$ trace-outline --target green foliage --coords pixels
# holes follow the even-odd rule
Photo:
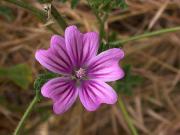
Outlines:
[[[107,50],[109,47],[106,43],[102,42],[100,45],[100,47],[98,51],[98,53],[100,53]],[[101,47],[102,47],[102,48],[101,49]]]
[[[2,68],[1,66],[0,71],[0,80],[3,81],[7,80],[7,79],[13,82],[17,85],[23,89],[27,89],[29,85],[32,81],[32,72],[30,67],[29,69],[29,66],[25,64],[18,64],[20,65],[16,65],[9,68]]]
[[[15,17],[11,8],[8,8],[10,7],[0,5],[0,16],[6,17],[5,18],[9,21],[13,21]]]
[[[122,9],[126,9],[128,7],[125,1],[126,0],[117,0],[117,2],[118,6],[122,8]]]
[[[79,1],[80,0],[71,0],[71,8],[73,9],[78,5]]]
[[[125,65],[124,68],[125,72],[125,76],[122,80],[118,80],[116,83],[116,88],[115,88],[117,92],[120,92],[126,95],[130,95],[128,96],[132,95],[133,91],[133,88],[138,85],[142,83],[143,80],[141,76],[136,75],[132,75],[131,70],[131,66],[129,65]]]
[[[72,9],[76,8],[76,7],[78,4],[80,0],[71,0],[71,7]],[[63,3],[67,2],[67,0],[57,0]]]
[[[111,32],[109,35],[108,40],[108,42],[111,42],[117,39],[117,34],[119,33],[115,32]]]
[[[63,3],[64,3],[68,0],[57,0]]]
[[[111,48],[114,48],[114,46],[112,46],[108,43],[111,42],[112,42],[118,39],[117,38],[118,33],[116,32],[111,32],[108,37],[108,39],[107,43],[102,42],[101,45],[102,47],[103,45],[102,50],[103,51],[104,51]],[[123,46],[118,46],[118,48],[121,47]]]
[[[46,72],[48,73],[41,74],[38,76],[34,82],[34,89],[40,100],[41,95],[40,97],[40,91],[42,86],[50,79],[57,77],[59,75],[50,72]]]
[[[105,31],[105,23],[108,18],[110,12],[114,9],[125,7],[124,4],[125,6],[125,1],[123,0],[87,0],[89,5],[90,6],[98,21],[99,25],[100,41],[101,42],[103,42],[103,40],[107,40],[107,34]],[[105,48],[109,48],[109,47],[108,43],[104,43],[105,45],[101,44],[104,45],[100,48],[100,52],[102,50],[105,50]],[[109,41],[105,41],[107,42]]]
[[[51,3],[52,0],[37,0],[38,2],[43,4],[47,3]]]
[[[115,8],[120,8],[124,9],[127,8],[127,4],[126,4],[125,0],[88,0],[89,4],[95,9],[101,11],[103,11],[108,12]]]

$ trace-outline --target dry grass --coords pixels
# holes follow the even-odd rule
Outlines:
[[[142,85],[134,88],[134,95],[130,97],[124,97],[128,110],[133,119],[133,122],[141,135],[180,135],[180,58],[180,33],[172,33],[129,43],[124,46],[126,57],[124,63],[132,64],[133,68],[133,73],[143,76],[144,80]],[[117,105],[111,106],[102,106],[97,112],[91,113],[84,110],[78,101],[72,109],[65,114],[60,116],[56,116],[52,114],[51,103],[49,100],[43,100],[38,106],[36,110],[28,121],[25,128],[28,130],[30,135],[105,135],[131,135],[124,121],[120,110]],[[28,63],[33,70],[34,76],[43,71],[41,66],[34,60],[34,53],[36,49],[49,47],[49,40],[52,33],[45,29],[45,24],[42,24],[29,13],[12,5],[8,5],[13,8],[17,18],[12,22],[7,22],[0,18],[0,66],[8,66],[20,63]],[[151,0],[147,1],[139,0],[128,0],[129,9],[123,12],[120,10],[112,12],[106,24],[107,31],[117,31],[120,38],[142,33],[148,31],[176,26],[180,25],[180,0]],[[33,96],[32,86],[26,91],[21,90],[13,84],[8,82],[4,82],[0,84],[0,97],[4,102],[0,106],[0,135],[8,135],[12,132],[28,104]],[[87,7],[83,0],[76,10],[71,10],[68,3],[56,6],[68,20],[69,24],[75,24],[79,26],[82,31],[97,31],[98,27],[95,17]],[[40,116],[44,113],[48,113],[44,121]],[[42,8],[42,6],[34,2],[37,7]],[[58,26],[51,24],[57,29]],[[41,113],[37,112],[41,109]],[[60,34],[63,31],[59,30]]]

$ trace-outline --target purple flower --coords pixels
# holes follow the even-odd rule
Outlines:
[[[85,108],[89,111],[94,111],[99,107],[101,103],[114,104],[117,100],[117,95],[113,88],[104,82],[108,82],[113,81],[120,79],[124,76],[124,72],[119,66],[119,62],[124,56],[124,52],[120,49],[116,48],[110,49],[101,53],[97,55],[99,44],[99,35],[95,32],[89,32],[84,34],[80,33],[76,26],[71,26],[66,28],[64,38],[60,36],[56,35],[52,36],[49,50],[38,50],[35,55],[36,58],[42,66],[43,66],[47,69],[62,76],[50,80],[44,84],[41,90],[42,96],[50,98],[54,101],[53,109],[56,114],[61,114],[68,110],[79,96],[80,100]]]

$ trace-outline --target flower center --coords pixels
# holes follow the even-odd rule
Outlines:
[[[86,77],[86,73],[85,69],[81,68],[79,70],[75,71],[75,77],[78,79],[82,79]]]

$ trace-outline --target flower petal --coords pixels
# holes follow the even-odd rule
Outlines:
[[[124,53],[121,49],[113,48],[115,49],[110,49],[101,53],[95,57],[87,64],[88,68],[88,77],[91,79],[99,79],[106,82],[113,81],[120,79],[124,76],[124,72],[123,71],[119,66],[119,60],[120,60],[124,57]]]
[[[51,43],[49,44],[51,44],[51,48],[55,54],[61,61],[58,62],[63,63],[67,66],[67,68],[71,71],[73,67],[72,66],[72,62],[69,55],[68,55],[65,43],[65,39],[62,37],[58,35],[53,35],[51,39]]]
[[[78,30],[76,26],[70,26],[66,28],[65,33],[65,41],[67,50],[69,54],[74,65],[74,67],[75,65],[78,69],[80,65],[79,66],[80,62],[80,55],[82,52],[83,38],[83,34],[81,34],[79,30]]]
[[[75,81],[69,79],[69,78],[60,77],[51,80],[44,84],[41,90],[42,95],[45,97],[51,98],[53,101],[54,102],[53,109],[56,114],[61,114],[68,110],[73,104],[75,101],[78,95],[78,91],[75,86]]]
[[[113,88],[104,82],[99,80],[87,80],[83,82],[81,87],[79,89],[79,96],[81,101],[85,108],[89,111],[94,111],[99,107],[101,103],[112,104],[114,104],[117,100],[117,95]]]
[[[97,55],[97,53],[99,46],[99,37],[98,33],[94,32],[89,32],[83,35],[83,47],[82,52],[83,52],[81,57],[82,59],[81,64],[85,64],[85,62],[86,62],[92,58]]]
[[[80,33],[76,26],[69,26],[65,31],[65,39],[67,50],[69,54],[70,55],[74,65],[78,68],[82,67],[87,60],[88,60],[97,54],[98,47],[99,43],[99,37],[97,33],[95,32],[91,32],[84,34]]]
[[[36,56],[37,61],[39,61],[39,63],[49,70],[56,73],[63,74],[70,74],[72,71],[72,63],[70,58],[68,54],[67,53],[65,43],[63,38],[57,35],[53,35],[51,39],[51,47],[47,50],[40,50],[36,51],[35,58]]]

